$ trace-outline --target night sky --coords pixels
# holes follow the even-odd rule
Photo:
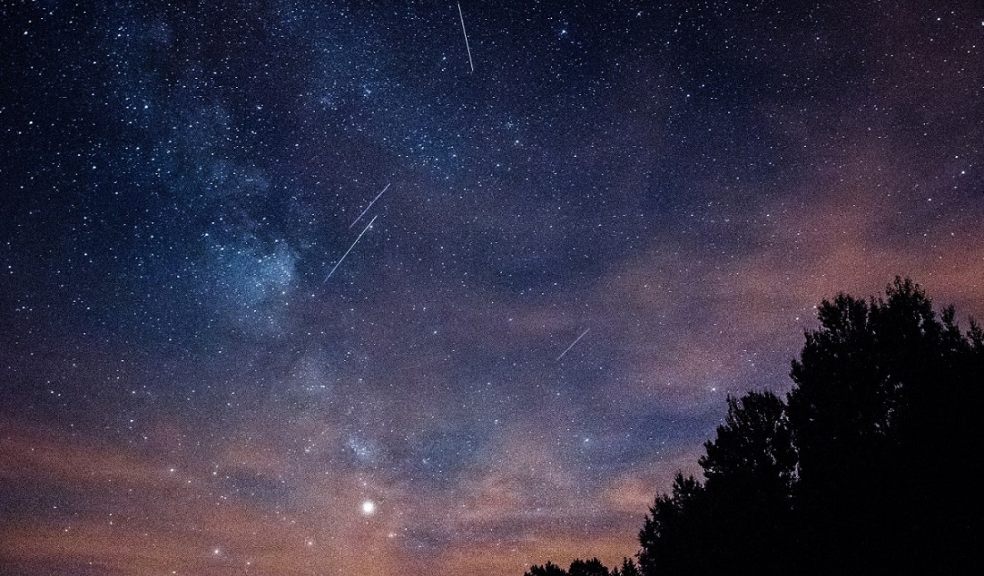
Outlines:
[[[725,397],[752,389],[789,390],[788,372],[820,300],[843,290],[862,296],[877,293],[898,274],[910,275],[940,303],[954,303],[961,317],[984,317],[984,7],[981,3],[474,2],[350,2],[74,2],[0,2],[0,572],[12,575],[328,575],[520,574],[531,563],[594,555],[609,563],[633,554],[646,507],[680,469],[689,472],[725,411]]]

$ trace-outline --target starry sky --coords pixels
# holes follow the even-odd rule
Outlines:
[[[984,6],[977,2],[475,2],[301,2],[43,2],[0,2],[0,517],[0,566],[6,575],[150,575],[173,574],[339,575],[520,574],[531,563],[594,555],[609,563],[632,554],[646,507],[677,470],[696,473],[696,457],[724,414],[726,396],[754,389],[789,390],[788,370],[820,299],[844,290],[863,296],[878,292],[897,274],[910,275],[941,303],[955,303],[961,318],[984,315]]]

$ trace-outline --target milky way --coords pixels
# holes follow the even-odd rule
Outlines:
[[[984,316],[984,10],[979,2],[818,3],[380,2],[77,3],[54,1],[0,4],[0,566],[4,574],[518,575],[531,563],[595,555],[609,563],[633,554],[646,506],[678,469],[693,472],[703,443],[723,417],[726,396],[752,389],[789,390],[788,369],[820,299],[844,290],[863,296],[880,291],[896,274],[909,275],[963,315]]]

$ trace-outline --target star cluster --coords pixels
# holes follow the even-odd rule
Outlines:
[[[611,563],[632,553],[645,508],[678,469],[693,471],[701,446],[724,414],[726,395],[753,389],[787,390],[789,365],[819,300],[837,292],[876,293],[897,274],[909,275],[961,311],[984,317],[984,9],[978,3],[544,2],[339,2],[13,2],[0,5],[0,511],[0,571],[11,574],[520,574],[531,563],[591,554]]]

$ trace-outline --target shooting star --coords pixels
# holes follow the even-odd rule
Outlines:
[[[565,355],[589,332],[590,328],[583,331],[556,359],[558,361],[562,359],[564,355]]]
[[[325,278],[326,282],[333,274],[345,258],[352,250],[365,233],[369,230],[376,218],[378,218],[378,215],[375,215],[370,221],[363,231],[360,233],[352,244],[348,249],[335,264],[334,266]]]
[[[474,71],[474,67],[466,30],[462,12],[460,2],[457,5],[458,9],[464,37],[469,60],[470,67],[472,74]]]
[[[386,191],[390,186],[389,182],[367,206],[359,215],[349,226],[350,229],[356,223],[366,214],[371,207]]]

